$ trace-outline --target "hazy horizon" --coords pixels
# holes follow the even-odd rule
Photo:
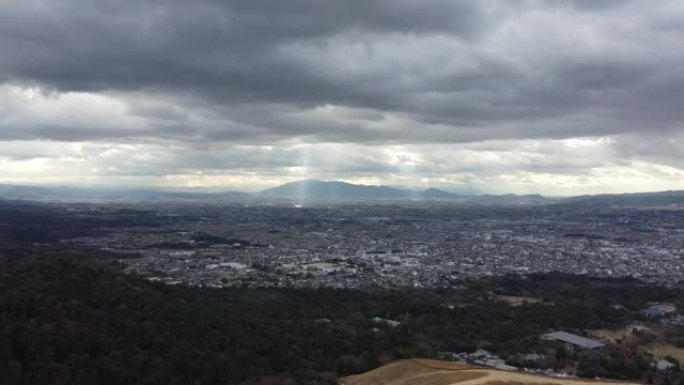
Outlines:
[[[198,187],[176,186],[144,185],[117,185],[95,184],[75,184],[53,183],[34,184],[28,183],[0,183],[0,186],[14,186],[48,188],[70,188],[103,191],[147,191],[173,192],[206,194],[225,193],[233,193],[256,194],[290,184],[313,181],[318,182],[339,182],[351,184],[357,186],[380,187],[388,187],[401,190],[419,192],[433,189],[465,196],[506,195],[510,194],[519,195],[538,195],[548,198],[566,198],[582,196],[603,195],[611,195],[672,192],[684,191],[672,189],[664,190],[649,190],[616,192],[611,193],[551,195],[532,193],[517,193],[509,191],[497,191],[483,190],[466,186],[421,186],[399,185],[369,184],[360,184],[342,180],[302,179],[269,186],[259,189],[241,189],[228,186],[220,187]]]

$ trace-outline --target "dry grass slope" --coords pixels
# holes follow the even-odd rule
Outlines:
[[[495,301],[509,304],[509,305],[514,307],[526,305],[531,304],[542,303],[543,301],[539,298],[519,296],[494,295],[490,298]]]
[[[415,359],[397,361],[371,371],[362,374],[350,376],[342,379],[341,383],[345,385],[477,385],[575,385],[600,384],[631,384],[617,382],[554,378],[514,372],[508,372],[483,368],[460,363],[444,361]]]
[[[655,343],[645,347],[645,350],[654,355],[662,357],[670,356],[676,359],[681,362],[684,362],[684,349],[681,349],[669,344],[665,343]]]

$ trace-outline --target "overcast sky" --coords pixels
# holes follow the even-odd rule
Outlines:
[[[684,1],[678,0],[512,0],[508,1],[408,0],[206,0],[198,1],[176,0],[0,0],[0,183],[202,187],[232,190],[255,190],[285,182],[313,178],[364,183],[555,195],[588,193],[684,189]]]

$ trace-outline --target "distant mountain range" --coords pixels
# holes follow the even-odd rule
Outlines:
[[[388,199],[403,200],[439,200],[461,202],[491,204],[538,204],[553,201],[538,195],[516,195],[512,194],[498,195],[468,195],[450,192],[434,188],[430,188],[423,190],[410,190],[387,186],[359,185],[336,181],[305,180],[285,184],[257,193],[262,197],[303,200],[324,200],[333,201],[356,200]]]
[[[665,191],[661,192],[636,193],[618,194],[585,195],[563,199],[562,203],[568,205],[576,205],[602,207],[654,207],[677,206],[684,208],[684,191]]]
[[[216,193],[193,190],[176,191],[157,189],[107,188],[46,187],[15,185],[0,185],[0,199],[31,200],[39,201],[56,200],[86,201],[91,200],[181,200],[196,201],[263,200],[328,201],[391,200],[435,200],[477,204],[554,204],[570,206],[597,207],[660,207],[671,206],[684,207],[684,191],[672,191],[645,193],[589,195],[566,198],[548,198],[537,195],[517,195],[513,194],[495,195],[466,195],[433,188],[422,190],[412,190],[386,186],[362,185],[336,181],[305,180],[285,184],[256,193],[249,193],[230,191]]]
[[[465,196],[456,194],[433,188],[421,191],[415,191],[386,186],[360,185],[337,181],[304,180],[285,184],[258,193],[258,195],[263,197],[297,199],[314,200],[347,200],[370,199],[459,199]]]
[[[32,200],[42,201],[47,200],[143,200],[186,199],[190,200],[199,199],[228,199],[249,196],[246,193],[231,191],[216,193],[189,191],[175,191],[156,189],[108,188],[54,187],[30,186],[0,184],[0,199],[9,199]]]

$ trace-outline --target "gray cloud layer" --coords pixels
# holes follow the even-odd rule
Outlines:
[[[197,169],[251,169],[296,163],[294,144],[343,143],[369,146],[425,144],[455,144],[501,141],[532,140],[614,137],[610,160],[596,159],[596,166],[617,165],[644,160],[682,169],[678,158],[684,113],[684,5],[680,1],[618,0],[493,1],[425,0],[355,0],[342,2],[311,0],[216,1],[146,0],[0,1],[0,115],[0,141],[88,142],[180,146],[197,158],[184,161]],[[252,152],[230,163],[214,147],[222,145],[276,146],[277,165]],[[368,172],[391,173],[402,167],[358,154],[350,156],[367,165],[349,164],[348,175]],[[554,170],[555,161],[535,160],[517,170]],[[173,160],[147,172],[152,175],[179,170],[179,165]],[[643,143],[664,143],[661,151],[651,152]],[[449,165],[443,173],[466,171]]]

